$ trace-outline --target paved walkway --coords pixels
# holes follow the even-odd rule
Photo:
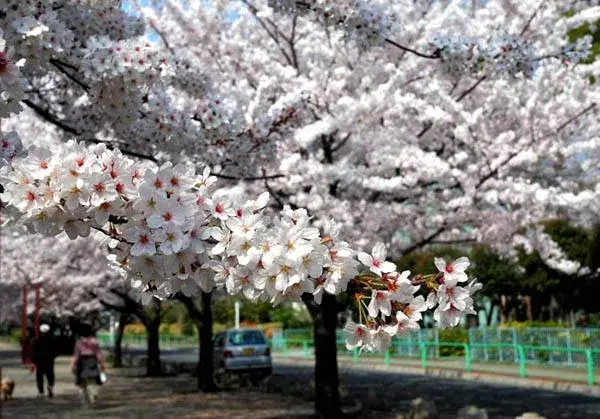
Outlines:
[[[261,392],[253,390],[207,394],[197,392],[195,388],[195,380],[187,374],[157,378],[148,378],[143,376],[143,370],[131,368],[108,371],[109,382],[101,388],[97,406],[92,409],[82,409],[78,391],[73,382],[73,377],[68,368],[68,357],[59,357],[56,364],[55,398],[36,399],[35,376],[19,365],[17,360],[2,359],[4,376],[10,376],[16,380],[15,398],[3,404],[0,411],[0,418],[45,418],[49,419],[66,418],[249,418],[289,418],[306,417],[313,412],[312,403],[290,396]]]

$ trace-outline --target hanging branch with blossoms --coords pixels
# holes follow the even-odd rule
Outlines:
[[[388,1],[370,0],[311,0],[307,1],[285,0],[268,0],[269,5],[276,10],[290,14],[307,14],[324,25],[341,29],[347,38],[354,41],[363,48],[386,45],[391,45],[401,50],[425,59],[440,60],[446,73],[458,76],[471,75],[487,78],[520,77],[532,77],[540,61],[546,59],[557,59],[572,66],[589,56],[592,40],[590,36],[583,37],[577,41],[549,54],[538,56],[531,40],[522,38],[532,21],[544,6],[545,0],[539,1],[525,27],[517,34],[505,34],[501,36],[483,37],[440,33],[416,49],[395,41],[394,37],[401,33],[401,20],[393,6]],[[432,7],[426,2],[424,7]]]
[[[223,287],[229,295],[241,295],[252,301],[269,301],[275,305],[285,301],[301,301],[302,295],[308,292],[319,303],[324,292],[335,295],[351,290],[360,312],[359,324],[348,323],[349,347],[361,346],[368,350],[380,350],[388,347],[393,336],[417,328],[423,311],[435,308],[434,317],[442,327],[457,325],[462,313],[473,313],[472,293],[481,286],[475,283],[462,287],[457,284],[466,282],[467,258],[461,258],[447,266],[443,260],[435,260],[440,274],[411,276],[408,271],[398,273],[394,264],[386,260],[385,245],[377,243],[371,255],[353,250],[341,237],[341,232],[332,221],[323,235],[311,225],[307,210],[285,207],[280,213],[272,216],[267,214],[268,194],[263,192],[256,200],[245,200],[215,188],[216,179],[207,167],[198,175],[191,166],[166,163],[160,167],[147,163],[141,164],[102,144],[89,147],[72,141],[52,152],[42,148],[32,148],[26,156],[15,158],[0,171],[0,180],[5,187],[1,197],[8,207],[3,210],[10,222],[26,225],[33,231],[46,235],[55,235],[64,231],[71,239],[88,236],[93,231],[107,243],[110,250],[109,259],[120,268],[147,300],[156,297],[162,298],[181,292],[189,296]],[[361,263],[369,269],[368,273],[359,273]],[[426,302],[423,295],[415,295],[420,291],[428,293]]]

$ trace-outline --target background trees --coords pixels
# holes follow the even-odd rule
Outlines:
[[[264,2],[215,2],[213,7],[174,2],[143,11],[147,22],[158,34],[165,52],[200,69],[221,87],[220,97],[224,114],[236,115],[256,131],[267,134],[262,147],[270,146],[271,162],[249,165],[255,175],[272,170],[283,176],[265,180],[279,202],[308,207],[317,224],[334,216],[359,243],[367,245],[372,237],[384,237],[398,255],[435,242],[477,241],[505,250],[513,246],[513,238],[544,216],[567,215],[589,226],[594,217],[588,212],[596,198],[597,172],[584,176],[596,152],[596,86],[588,82],[596,67],[590,64],[574,66],[561,55],[569,38],[577,40],[569,30],[595,18],[593,13],[578,13],[581,4],[572,5],[568,16],[558,3],[539,2],[533,9],[529,3],[486,2],[469,9],[459,2],[397,2],[372,12],[378,17],[394,15],[395,19],[387,39],[414,48],[421,56],[385,43],[368,49],[343,27],[325,26],[305,15],[276,13]],[[505,52],[518,49],[521,42],[532,47],[537,55],[531,73],[507,68],[518,60],[509,57],[492,70],[486,68],[471,74],[454,67],[461,62],[429,56],[442,38],[456,32],[483,42],[504,39]],[[262,124],[287,114],[285,126],[266,129]],[[263,182],[248,187],[264,188]],[[244,164],[236,159],[236,168]]]

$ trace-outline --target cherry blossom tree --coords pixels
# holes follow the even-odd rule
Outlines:
[[[465,8],[464,2],[313,2],[245,1],[241,2],[213,2],[214,8],[170,1],[162,10],[144,8],[141,13],[159,36],[166,54],[199,69],[220,87],[221,112],[244,120],[250,130],[263,133],[262,147],[270,158],[244,168],[237,166],[243,173],[276,175],[248,186],[249,190],[269,189],[277,203],[308,208],[317,227],[333,217],[343,225],[354,242],[364,247],[383,237],[394,255],[405,254],[434,243],[486,243],[510,254],[515,245],[540,250],[568,270],[575,264],[563,258],[552,239],[541,234],[537,222],[552,216],[568,217],[586,226],[598,219],[598,171],[590,172],[598,157],[596,114],[597,86],[589,83],[597,64],[576,64],[587,52],[586,38],[569,45],[568,30],[598,18],[598,9],[587,2],[513,2],[490,1]],[[316,335],[324,330],[322,306],[313,308]],[[335,315],[331,313],[327,322],[335,327]]]
[[[594,63],[574,65],[585,55],[587,38],[574,45],[568,43],[568,29],[598,18],[598,10],[585,2],[523,2],[516,4],[494,0],[466,8],[461,2],[325,2],[245,1],[236,3],[216,2],[213,8],[169,1],[158,17],[156,9],[143,9],[148,22],[161,36],[165,52],[191,63],[202,63],[202,71],[221,87],[222,107],[230,105],[249,126],[265,135],[272,153],[270,165],[254,166],[256,176],[262,170],[282,176],[264,181],[280,202],[309,208],[318,227],[332,217],[348,229],[354,242],[364,247],[383,237],[397,255],[437,242],[488,242],[504,250],[512,246],[521,229],[527,228],[546,216],[566,215],[588,224],[598,216],[597,171],[588,174],[598,155],[596,115],[597,87],[588,81],[596,72]],[[285,126],[269,129],[280,114],[288,114]],[[289,14],[277,12],[282,8],[293,9]]]
[[[92,234],[107,237],[112,260],[147,298],[209,293],[216,285],[253,300],[306,301],[322,339],[317,344],[317,409],[336,415],[339,408],[335,351],[336,295],[347,291],[359,308],[359,323],[348,323],[349,346],[384,349],[392,336],[418,326],[420,312],[432,307],[441,325],[456,325],[459,313],[472,311],[472,294],[478,286],[457,275],[467,264],[437,261],[438,274],[416,275],[399,272],[385,261],[384,245],[376,245],[370,255],[353,250],[384,241],[394,256],[437,242],[479,240],[510,249],[518,232],[550,214],[565,213],[586,222],[597,214],[597,173],[588,174],[597,145],[595,134],[596,89],[588,83],[595,65],[574,65],[587,52],[586,38],[569,45],[565,37],[569,28],[596,17],[597,10],[583,2],[541,2],[534,8],[493,0],[469,9],[458,2],[294,1],[255,2],[169,3],[157,17],[156,8],[132,17],[116,3],[1,1],[3,24],[1,65],[2,116],[14,115],[26,106],[63,136],[99,145],[91,147],[72,141],[56,149],[32,148],[22,157],[16,133],[4,131],[1,156],[8,164],[2,173],[4,217],[48,236],[64,231],[72,238]],[[236,189],[215,190],[213,175],[238,184]],[[144,22],[158,34],[162,43],[152,43],[144,34]],[[267,211],[269,191],[280,214]]]
[[[109,282],[111,276],[106,267],[106,257],[94,242],[86,241],[71,241],[66,237],[50,238],[42,238],[9,229],[0,236],[2,245],[1,249],[0,268],[2,272],[2,284],[6,286],[12,285],[18,287],[35,283],[42,283],[42,299],[41,312],[58,317],[82,316],[100,309],[99,302],[89,296],[89,290],[100,288],[102,283]],[[12,300],[9,305],[15,307],[20,307],[22,301],[18,298]]]

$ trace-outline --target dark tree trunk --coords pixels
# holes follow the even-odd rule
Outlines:
[[[532,297],[530,296],[525,296],[523,301],[525,306],[526,315],[527,321],[531,321],[530,322],[534,320]]]
[[[125,326],[127,325],[129,319],[129,315],[125,313],[120,313],[119,318],[119,323],[116,334],[115,338],[114,347],[114,354],[113,367],[119,368],[123,366],[122,361],[122,340],[124,333]]]
[[[202,292],[202,311],[199,310],[193,299],[180,293],[175,296],[179,301],[183,302],[187,309],[190,316],[196,324],[199,338],[199,357],[197,367],[197,383],[198,389],[207,392],[217,391],[217,388],[214,379],[214,372],[212,334],[213,321],[212,316],[212,293],[206,293]]]
[[[303,298],[313,318],[315,354],[315,408],[318,415],[323,418],[343,418],[339,388],[339,380],[337,360],[336,330],[337,322],[337,304],[335,296],[324,293],[321,305],[315,305],[311,298]]]
[[[159,337],[160,321],[160,301],[156,300],[153,303],[152,312],[148,317],[146,325],[145,323],[147,334],[147,376],[160,376],[162,372],[160,357]]]
[[[198,323],[199,343],[199,360],[197,368],[197,380],[198,388],[205,392],[214,392],[217,388],[214,379],[213,345],[212,338],[213,323],[212,314],[212,292],[208,293],[202,292],[202,308],[201,319]]]
[[[147,327],[147,376],[160,376],[161,374],[160,350],[159,343],[159,323],[152,321]]]

